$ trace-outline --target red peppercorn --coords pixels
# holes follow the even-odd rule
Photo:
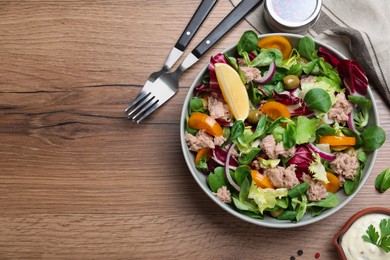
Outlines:
[[[318,259],[319,259],[321,255],[320,254],[318,251],[315,255],[315,258]]]

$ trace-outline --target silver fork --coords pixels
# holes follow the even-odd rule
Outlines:
[[[153,82],[147,82],[141,90],[139,94],[135,100],[127,107],[125,111],[129,117],[138,124],[145,118],[159,107],[174,95],[177,91],[178,87],[178,83],[181,73],[194,64],[198,59],[198,58],[191,53],[175,71],[171,73],[164,73]]]
[[[184,60],[174,72],[170,73],[164,73],[152,83],[146,84],[141,91],[140,95],[135,99],[125,111],[128,115],[128,117],[133,119],[137,124],[153,112],[173,96],[174,96],[178,89],[178,83],[180,75],[187,69],[197,62],[209,49],[253,9],[263,2],[263,0],[242,0],[198,45]]]
[[[202,1],[195,12],[190,21],[182,33],[182,34],[169,54],[162,68],[158,71],[152,73],[148,78],[145,83],[143,88],[140,92],[136,98],[129,106],[125,111],[129,117],[143,106],[137,103],[146,98],[146,94],[150,92],[149,87],[159,76],[167,72],[177,61],[182,55],[184,51],[211,11],[217,2],[219,0],[202,0]],[[128,112],[134,105],[136,109]]]

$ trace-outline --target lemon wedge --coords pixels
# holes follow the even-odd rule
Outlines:
[[[218,83],[221,89],[222,94],[231,111],[233,115],[236,120],[244,120],[248,117],[249,111],[249,99],[248,94],[246,88],[241,79],[237,71],[227,64],[223,63],[215,63],[215,70]]]

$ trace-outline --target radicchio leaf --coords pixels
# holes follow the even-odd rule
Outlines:
[[[368,85],[368,79],[363,69],[360,64],[356,61],[352,60],[339,60],[336,56],[326,49],[322,47],[320,47],[318,52],[318,56],[322,57],[325,61],[329,63],[334,67],[336,67],[338,72],[343,79],[344,84],[347,89],[351,95],[357,94],[362,96],[366,96]]]
[[[303,173],[309,173],[308,166],[314,161],[312,157],[312,153],[306,146],[302,145],[296,147],[296,151],[293,157],[288,161],[288,165],[295,164],[296,166],[296,174],[299,180],[301,178]]]
[[[314,114],[308,107],[304,102],[300,102],[299,104],[288,106],[287,107],[289,110],[291,116],[305,116],[309,118],[313,118],[315,116]]]
[[[219,90],[219,87],[215,71],[215,69],[214,65],[217,63],[224,63],[229,64],[228,60],[225,57],[222,53],[220,53],[213,56],[210,58],[210,62],[208,68],[208,69],[210,73],[210,83],[209,83],[211,88],[218,88]]]
[[[284,91],[280,93],[278,93],[275,91],[273,91],[273,95],[276,101],[285,105],[292,105],[297,104],[303,101],[299,98],[292,95],[292,93],[288,91]]]
[[[295,96],[294,96],[293,92],[288,91],[284,91],[278,94],[275,90],[273,93],[275,100],[287,106],[292,117],[293,116],[306,115],[310,115],[313,113],[307,106],[303,101],[302,99]]]
[[[254,60],[257,56],[257,54],[253,52],[250,52],[249,55],[249,57],[251,61]]]
[[[337,69],[343,80],[345,86],[348,90],[350,95],[358,94],[364,97],[367,93],[368,85],[368,79],[363,69],[359,63],[353,60],[343,60],[338,64]]]
[[[322,47],[319,47],[318,54],[318,56],[323,58],[326,62],[330,63],[333,67],[337,67],[340,61],[336,56],[326,49]]]
[[[197,86],[196,86],[194,90],[194,95],[200,97],[198,96],[202,96],[202,92],[203,94],[204,92],[212,95],[216,98],[218,98],[222,96],[221,90],[220,89],[217,84],[217,88],[215,87],[211,87],[210,84],[201,84]]]
[[[220,165],[224,166],[226,161],[227,151],[223,150],[220,146],[216,146],[213,152],[211,159],[212,159],[218,163]],[[231,169],[237,169],[235,168],[239,165],[237,160],[235,157],[231,156],[230,158],[229,165]]]
[[[214,119],[222,126],[231,127],[233,126],[233,122],[231,122],[221,118],[216,118],[218,119]]]

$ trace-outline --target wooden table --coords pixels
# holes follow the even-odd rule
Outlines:
[[[246,21],[241,22],[204,57],[181,77],[179,94],[139,126],[125,119],[123,110],[136,95],[150,73],[160,67],[200,2],[191,0],[150,1],[132,0],[61,1],[43,0],[1,0],[0,5],[0,254],[0,259],[35,259],[39,258],[92,259],[287,259],[294,255],[297,259],[313,259],[318,251],[323,259],[336,259],[336,252],[331,243],[332,236],[352,214],[363,208],[374,206],[389,206],[390,192],[381,195],[375,191],[373,183],[377,174],[389,166],[390,146],[389,141],[381,148],[373,171],[360,193],[343,209],[319,223],[303,227],[285,230],[267,228],[247,223],[232,216],[215,205],[201,190],[192,177],[185,163],[179,142],[179,119],[184,99],[189,87],[197,74],[207,63],[210,55],[221,51],[237,41],[242,33],[251,27]],[[185,56],[233,8],[229,0],[220,0],[184,55]],[[376,93],[381,123],[386,132],[390,132],[390,112]],[[303,250],[303,256],[296,256],[299,249]]]

